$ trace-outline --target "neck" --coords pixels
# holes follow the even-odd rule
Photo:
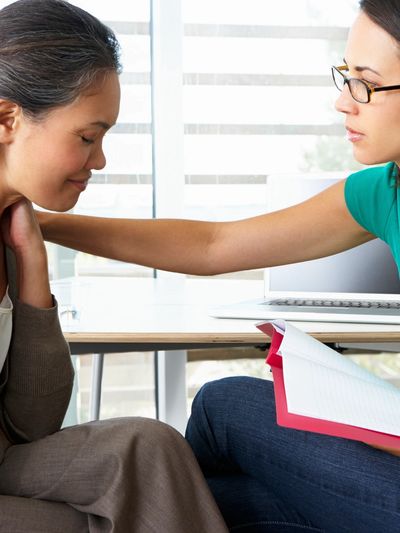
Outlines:
[[[17,192],[10,189],[5,178],[3,178],[4,174],[0,172],[0,218],[3,213],[8,207],[16,202],[22,198],[22,195]]]
[[[0,143],[0,217],[7,208],[22,198],[22,195],[17,192],[12,186],[12,179],[10,179],[10,170],[8,154],[8,148],[6,144]]]

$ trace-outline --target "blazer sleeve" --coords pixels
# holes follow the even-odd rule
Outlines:
[[[73,382],[73,369],[68,345],[63,336],[58,318],[57,303],[53,297],[54,306],[48,309],[39,309],[23,303],[16,298],[15,274],[15,262],[13,256],[7,250],[7,262],[10,291],[14,306],[13,317],[13,329],[9,352],[0,378],[1,426],[11,442],[28,442],[46,436],[60,429],[70,398]]]

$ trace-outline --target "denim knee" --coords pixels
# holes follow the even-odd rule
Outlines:
[[[191,415],[188,425],[186,436],[189,440],[196,434],[200,432],[214,433],[214,430],[225,433],[223,429],[236,423],[242,424],[254,410],[255,405],[258,409],[265,408],[265,403],[273,405],[273,389],[271,381],[245,376],[224,378],[206,383],[198,392],[193,401]]]
[[[256,398],[273,399],[273,385],[271,381],[263,379],[246,376],[234,376],[208,382],[202,386],[194,398],[192,406],[192,416],[197,417],[199,409],[202,411],[216,408],[221,402],[226,407],[231,401],[235,403],[250,396],[257,396]],[[258,396],[258,392],[261,392],[261,396]]]

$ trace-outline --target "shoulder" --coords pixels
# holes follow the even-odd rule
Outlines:
[[[385,233],[388,222],[395,211],[393,209],[397,202],[398,189],[397,184],[397,167],[395,163],[390,163],[384,166],[372,167],[352,174],[346,179],[345,188],[345,199],[346,205],[351,214],[360,225],[375,235],[385,240]]]
[[[396,187],[397,167],[396,163],[389,163],[383,166],[367,168],[352,174],[346,179],[345,188],[346,199],[355,193],[363,198],[367,198],[374,193],[379,192],[382,194],[388,193],[393,196]]]
[[[365,194],[368,194],[368,189],[370,185],[378,186],[382,189],[391,188],[396,185],[397,167],[395,163],[391,162],[383,166],[373,167],[367,168],[349,175],[346,181],[346,190],[355,187],[360,187],[360,193],[362,189]]]

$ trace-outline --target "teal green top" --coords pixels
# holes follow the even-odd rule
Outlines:
[[[387,243],[391,250],[398,268],[400,270],[400,190],[396,183],[397,167],[393,162],[381,167],[372,167],[352,174],[347,178],[345,186],[345,198],[346,204],[353,218],[363,227]]]

